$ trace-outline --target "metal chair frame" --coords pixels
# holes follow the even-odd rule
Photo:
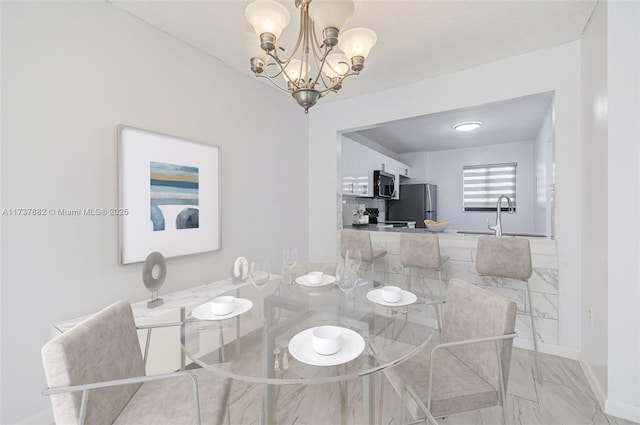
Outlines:
[[[86,406],[90,389],[95,389],[139,383],[167,379],[186,377],[192,379],[194,400],[194,408],[196,415],[196,421],[197,425],[201,425],[201,421],[199,399],[199,394],[196,377],[192,374],[185,371],[185,358],[184,351],[181,349],[181,366],[180,371],[170,373],[136,377],[105,381],[96,383],[52,388],[46,388],[41,393],[46,396],[65,393],[82,391],[81,407],[78,419],[78,425],[83,425],[86,414]],[[147,330],[146,341],[143,358],[143,363],[146,369],[146,367],[151,339],[151,333],[154,328],[165,328],[169,327],[182,326],[189,321],[185,321],[185,308],[181,307],[180,313],[181,321],[177,322],[163,323],[151,325],[137,325],[135,330]],[[230,416],[229,407],[227,402],[225,418],[228,425],[230,425]]]
[[[510,334],[451,342],[438,344],[432,349],[430,357],[430,367],[428,381],[428,398],[426,407],[410,386],[405,385],[402,395],[401,402],[401,425],[408,425],[423,422],[428,423],[437,424],[436,420],[430,412],[431,406],[433,375],[435,353],[439,350],[445,348],[467,345],[489,342],[494,341],[496,352],[498,365],[500,394],[503,408],[503,418],[504,424],[507,424],[506,405],[506,383],[504,382],[502,357],[500,351],[500,347],[499,343],[501,340],[512,339],[516,337],[516,333]],[[411,422],[407,422],[406,413],[406,398],[407,394],[411,397],[420,409],[425,414],[425,418],[417,420]]]

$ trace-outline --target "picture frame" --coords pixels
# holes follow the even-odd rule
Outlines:
[[[220,226],[219,147],[182,138],[123,125],[118,125],[118,173],[119,261],[120,265],[142,262],[153,252],[159,252],[166,258],[218,250],[220,249]]]

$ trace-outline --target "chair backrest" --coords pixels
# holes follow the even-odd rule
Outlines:
[[[441,335],[441,342],[448,342],[511,334],[515,331],[516,305],[513,301],[458,279],[450,279],[449,284]],[[451,353],[497,390],[499,390],[499,373],[496,350],[494,341],[478,344],[447,348]],[[513,339],[507,339],[499,342],[500,350],[502,359],[505,388],[508,381],[509,370]]]
[[[531,277],[532,271],[532,264],[529,240],[522,238],[506,238],[482,237],[478,239],[476,259],[476,270],[481,275],[516,279],[526,281]]]
[[[404,267],[417,267],[431,269],[439,269],[441,265],[441,258],[439,244],[439,240],[437,235],[419,234],[402,234],[400,238],[400,246],[399,250],[400,262]]]
[[[334,276],[336,274],[337,264],[335,263],[297,263],[292,269],[291,275],[292,279],[294,279],[300,276],[305,275],[313,271],[320,271],[325,274]]]
[[[342,230],[340,238],[340,250],[342,258],[346,258],[346,253],[347,249],[360,249],[362,261],[369,262],[373,261],[373,250],[370,235],[368,231],[350,230]]]
[[[41,352],[47,383],[50,388],[77,385],[145,375],[143,359],[130,303],[118,301],[45,344]],[[129,385],[91,390],[89,394],[85,419],[85,424],[112,424],[137,390],[140,384]],[[52,395],[51,399],[55,421],[59,424],[70,424],[77,423],[80,408],[82,392]]]

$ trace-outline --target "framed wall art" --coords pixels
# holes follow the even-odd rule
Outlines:
[[[118,178],[119,200],[119,228],[120,264],[143,262],[151,252],[159,252],[166,258],[220,249],[219,161],[219,147],[127,126],[119,125],[118,130]]]

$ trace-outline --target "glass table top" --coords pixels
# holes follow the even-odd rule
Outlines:
[[[420,296],[415,303],[403,306],[386,306],[375,303],[366,294],[375,288],[368,284],[356,287],[348,297],[334,284],[314,288],[297,284],[289,285],[275,279],[263,287],[264,309],[259,308],[260,299],[258,289],[249,284],[220,295],[231,295],[242,300],[240,314],[218,317],[206,316],[216,320],[201,320],[189,315],[182,329],[182,342],[185,355],[198,365],[228,377],[248,382],[279,385],[286,384],[310,384],[342,381],[370,375],[408,359],[428,343],[434,331],[432,326],[435,322],[432,306],[426,305]],[[344,328],[342,334],[343,348],[332,356],[321,356],[311,348],[310,329],[322,325],[332,325]],[[193,310],[199,318],[207,307],[202,305]],[[250,300],[253,304],[249,309],[245,300]]]

